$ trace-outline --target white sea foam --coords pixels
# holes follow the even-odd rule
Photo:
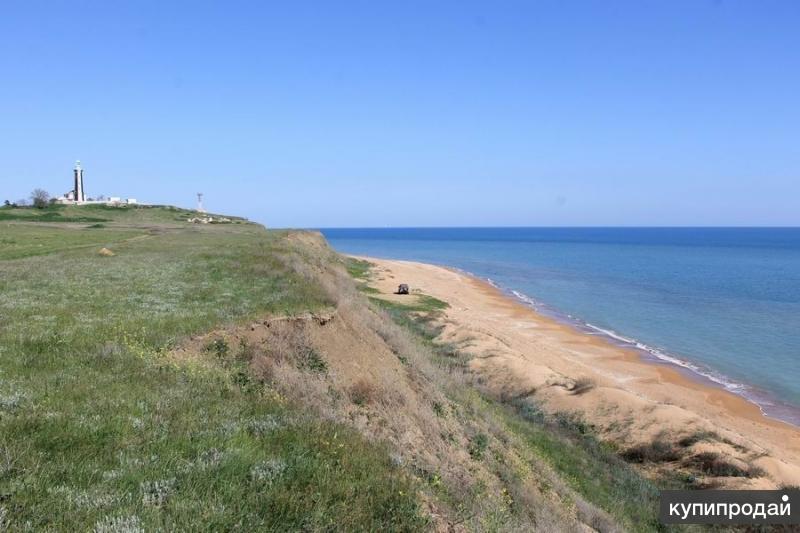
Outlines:
[[[609,329],[600,327],[583,321],[568,314],[560,313],[539,302],[520,291],[510,290],[511,294],[520,301],[557,319],[566,319],[575,326],[590,334],[602,335],[623,346],[634,348],[660,362],[676,366],[713,383],[730,392],[738,395],[758,406],[762,413],[768,416],[776,416],[780,419],[794,424],[798,424],[796,413],[787,411],[786,407],[777,404],[769,399],[768,395],[755,390],[744,384],[733,380],[719,373],[700,365],[675,356]],[[490,280],[493,285],[499,289],[504,289]]]
[[[526,295],[515,290],[510,291],[520,300],[529,305],[535,308],[538,308],[538,303],[532,298]]]
[[[624,344],[633,347],[650,355],[661,361],[675,365],[690,371],[703,377],[719,385],[732,392],[743,394],[749,388],[745,385],[734,381],[718,373],[683,359],[673,356],[639,341],[624,336],[617,333],[612,330],[601,328],[590,323],[583,323],[584,326]]]

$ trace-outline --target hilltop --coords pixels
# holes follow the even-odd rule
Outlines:
[[[396,530],[656,530],[657,489],[595,438],[580,420],[548,417],[533,404],[497,398],[484,391],[468,370],[468,355],[455,346],[437,341],[437,319],[447,304],[424,294],[404,304],[374,297],[369,264],[336,255],[317,232],[269,231],[236,216],[224,224],[192,224],[194,212],[171,207],[62,206],[42,210],[0,208],[0,519],[13,529],[100,530],[295,530],[299,529]]]

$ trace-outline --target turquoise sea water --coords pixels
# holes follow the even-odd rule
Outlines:
[[[489,280],[519,300],[593,334],[606,335],[615,342],[639,348],[645,358],[683,368],[686,372],[751,399],[767,414],[800,425],[800,228],[412,228],[404,229],[325,229],[321,231],[339,252],[427,262],[455,267]]]

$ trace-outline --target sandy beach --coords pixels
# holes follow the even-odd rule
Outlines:
[[[715,477],[713,486],[728,488],[771,488],[800,484],[800,428],[763,416],[756,405],[728,391],[694,380],[675,367],[643,360],[640,353],[613,344],[603,337],[589,334],[558,322],[511,298],[484,281],[447,268],[416,262],[359,257],[374,264],[370,285],[380,291],[379,297],[402,301],[424,293],[449,303],[442,319],[443,328],[439,340],[456,344],[460,349],[472,355],[471,368],[490,390],[503,397],[531,397],[549,411],[575,414],[593,426],[599,437],[624,449],[656,441],[669,443],[695,455],[712,453],[737,466],[759,470],[760,475]],[[399,283],[408,283],[413,291],[411,296],[393,295]],[[662,472],[672,467],[667,463],[643,465],[645,469]]]

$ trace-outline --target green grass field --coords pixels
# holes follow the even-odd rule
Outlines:
[[[211,364],[207,361],[177,361],[167,353],[183,338],[226,324],[240,323],[265,314],[290,314],[323,308],[330,304],[318,286],[292,272],[284,258],[291,246],[283,232],[270,232],[241,220],[219,225],[195,225],[184,222],[188,212],[171,208],[90,208],[0,209],[0,528],[23,531],[120,531],[321,530],[333,528],[356,530],[416,530],[426,525],[413,484],[380,444],[367,443],[350,428],[320,420],[268,388],[250,380],[241,368]],[[101,246],[113,250],[113,258],[97,254]]]

